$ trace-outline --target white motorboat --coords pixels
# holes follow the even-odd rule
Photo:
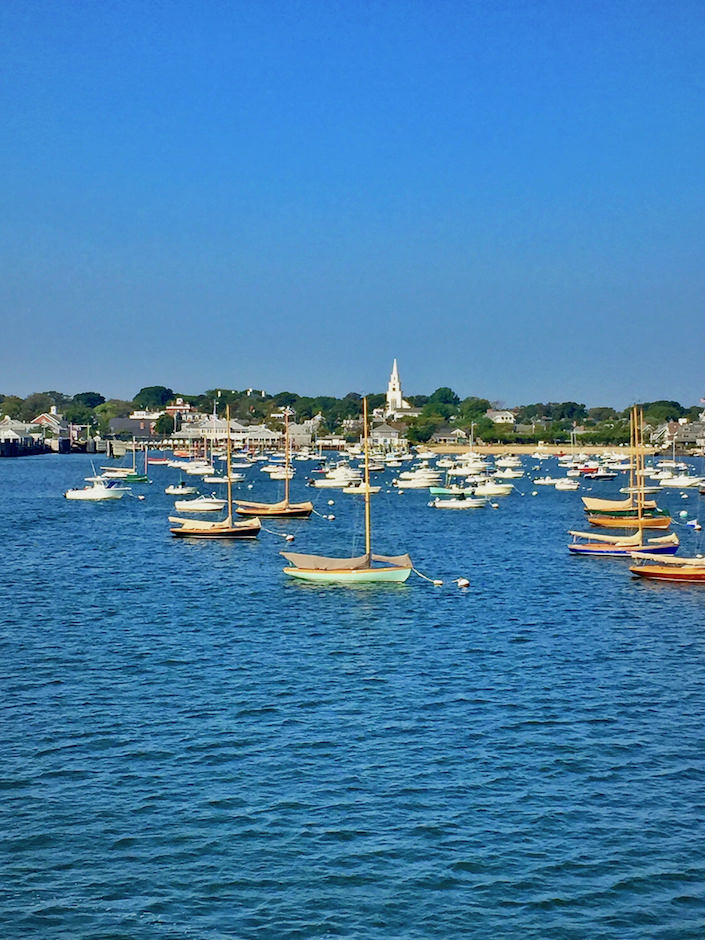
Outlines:
[[[81,488],[74,488],[67,490],[64,494],[65,498],[71,500],[95,501],[114,500],[121,499],[130,488],[119,485],[119,480],[110,479],[106,480],[100,478],[95,477],[86,479],[91,481],[92,485]]]
[[[486,506],[487,501],[486,497],[469,496],[458,496],[444,499],[437,498],[429,503],[429,506],[439,509],[460,510],[479,508]]]
[[[510,483],[498,483],[490,479],[489,481],[477,484],[475,487],[475,491],[478,496],[498,496],[509,495],[514,489],[514,485]]]
[[[381,485],[370,485],[366,487],[362,479],[343,488],[343,493],[350,494],[363,495],[367,492],[371,495],[379,493],[381,489]]]
[[[219,511],[225,507],[227,500],[218,498],[214,496],[201,496],[190,500],[176,500],[174,504],[176,510],[180,512],[191,512],[198,513],[202,512]]]
[[[562,491],[575,491],[579,489],[580,484],[578,480],[566,478],[564,479],[558,479],[555,483],[555,489]]]
[[[214,474],[216,475],[210,475],[203,478],[203,483],[214,484],[221,484],[226,485],[228,481],[227,476]],[[244,481],[247,477],[243,474],[239,473],[232,473],[230,477],[231,484]]]
[[[401,477],[392,481],[393,485],[400,490],[413,489],[425,489],[439,484],[441,476],[439,473],[425,473],[418,474],[410,478],[402,479]]]
[[[329,471],[324,478],[319,478],[313,481],[313,485],[317,488],[343,488],[350,485],[355,482],[361,480],[361,472],[346,466],[341,466]]]
[[[168,495],[176,495],[178,496],[193,495],[198,492],[197,487],[189,484],[184,481],[180,481],[179,483],[170,485],[166,487],[164,492]]]
[[[296,472],[294,467],[287,467],[289,468],[283,467],[278,468],[268,474],[271,480],[284,480],[286,479],[291,480]]]
[[[702,485],[705,478],[701,477],[693,476],[687,473],[681,473],[660,480],[660,486],[668,488],[688,488]]]
[[[189,475],[199,476],[203,476],[215,473],[215,468],[212,463],[205,461],[195,461],[182,467],[182,468],[185,473]]]

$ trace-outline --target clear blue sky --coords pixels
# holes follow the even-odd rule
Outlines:
[[[701,0],[417,2],[342,0],[288,2],[4,0],[0,7],[2,152],[0,392],[20,394],[49,389],[131,398],[142,385],[162,384],[193,394],[216,386],[334,395],[384,389],[394,355],[398,357],[405,394],[428,393],[441,384],[510,405],[540,400],[574,400],[622,407],[634,399],[675,398],[689,405],[705,394],[703,316],[705,293],[705,6]]]

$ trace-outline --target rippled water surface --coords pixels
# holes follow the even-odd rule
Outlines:
[[[87,456],[0,460],[3,604],[0,622],[0,815],[4,843],[0,896],[0,936],[178,938],[270,937],[702,938],[705,934],[705,588],[634,582],[623,560],[573,558],[566,549],[568,527],[584,527],[578,494],[533,489],[527,478],[497,508],[457,513],[430,510],[427,492],[381,493],[373,502],[376,548],[383,553],[410,552],[418,569],[447,583],[440,589],[414,577],[405,585],[339,588],[289,582],[281,572],[283,539],[264,531],[256,542],[226,544],[173,540],[165,520],[173,504],[162,490],[177,472],[156,466],[144,501],[127,498],[113,504],[70,503],[61,494],[91,471]],[[276,532],[294,531],[296,550],[344,554],[360,549],[361,505],[358,497],[316,492],[317,508],[336,517],[266,525]],[[695,518],[700,497],[674,492],[659,501]],[[274,499],[277,489],[254,469],[251,495]],[[692,529],[678,528],[687,554],[699,549]],[[449,579],[463,575],[472,585],[462,592]],[[615,484],[592,490],[610,496]]]

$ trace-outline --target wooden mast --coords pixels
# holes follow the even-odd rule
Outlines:
[[[630,499],[633,501],[635,493],[635,482],[638,486],[638,461],[636,443],[636,427],[635,410],[636,406],[632,406],[630,413],[630,457],[629,480],[629,489]]]
[[[637,489],[637,517],[640,522],[643,517],[644,504],[645,500],[644,495],[644,487],[645,483],[644,470],[643,437],[643,409],[635,405],[634,410],[635,438]]]
[[[228,524],[232,526],[232,490],[231,467],[231,446],[230,423],[230,404],[226,404],[226,443],[227,477],[228,516]]]
[[[364,481],[365,491],[364,495],[365,499],[365,538],[367,561],[369,567],[372,567],[371,542],[370,507],[369,455],[368,424],[367,397],[363,397],[363,404],[364,444]]]
[[[289,408],[285,407],[284,411],[285,425],[285,507],[288,508],[289,504],[289,473],[290,461],[289,438]]]

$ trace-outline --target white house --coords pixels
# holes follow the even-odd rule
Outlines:
[[[391,447],[395,446],[401,441],[405,440],[404,434],[402,430],[387,423],[372,428],[369,435],[372,446]]]
[[[485,416],[496,424],[515,425],[516,417],[512,411],[504,410],[488,409]]]

